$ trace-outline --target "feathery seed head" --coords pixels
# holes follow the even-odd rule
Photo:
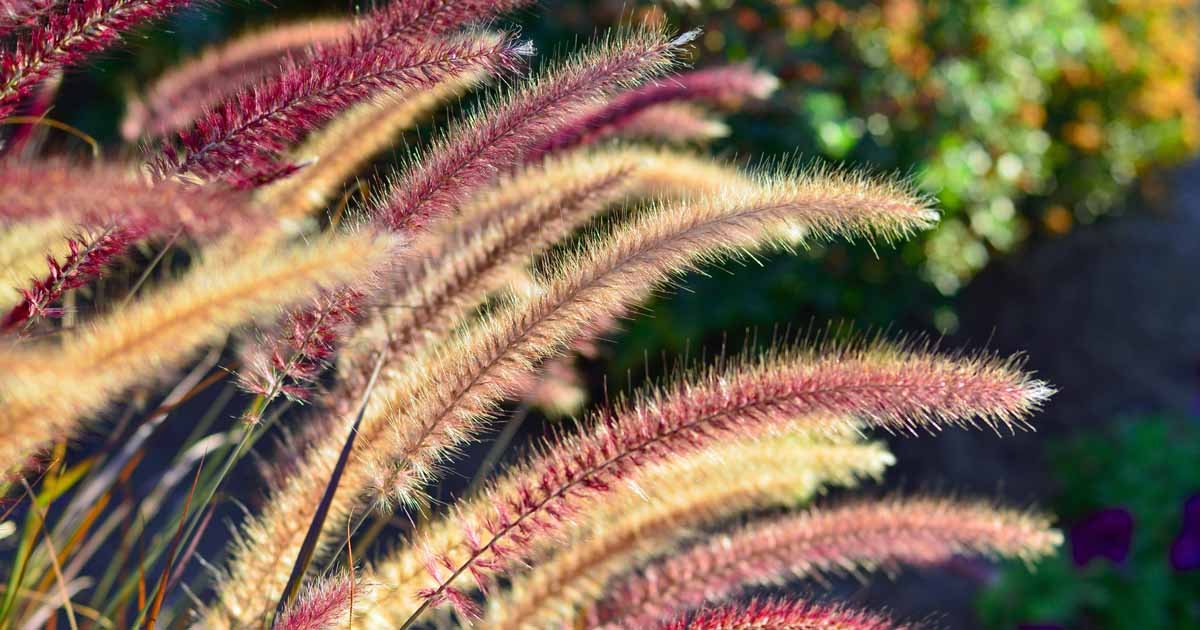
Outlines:
[[[340,341],[360,318],[363,304],[367,296],[357,289],[345,288],[333,292],[328,291],[313,299],[309,305],[291,311],[284,317],[279,329],[267,334],[260,343],[252,344],[243,350],[243,369],[238,372],[238,382],[246,391],[272,398],[281,393],[295,400],[306,400],[310,394],[309,386],[317,380],[335,352]],[[247,421],[256,422],[261,418],[251,416]]]
[[[772,241],[774,226],[801,219],[815,226],[817,235],[847,228],[867,229],[868,220],[856,218],[854,202],[860,204],[862,216],[883,216],[884,234],[924,224],[923,205],[891,196],[893,188],[807,174],[786,186],[738,176],[711,194],[653,208],[606,238],[591,239],[592,250],[565,255],[542,282],[545,289],[506,301],[444,343],[409,356],[406,364],[385,371],[368,407],[353,462],[346,470],[334,513],[347,514],[363,496],[413,505],[425,485],[440,474],[439,467],[482,428],[503,399],[522,396],[543,361],[569,350],[580,339],[594,334],[598,325],[606,326],[678,271],[703,261],[757,248]],[[341,439],[322,441],[306,474],[297,476],[279,496],[278,506],[253,525],[254,541],[282,550],[263,562],[261,550],[250,547],[239,553],[236,573],[224,595],[227,606],[236,592],[238,619],[268,605],[255,593],[266,580],[287,579],[287,570],[275,557],[293,557],[305,529],[294,524],[296,510],[311,510],[324,489],[324,474],[340,447]],[[663,154],[658,167],[678,163],[679,158]],[[823,203],[829,201],[831,218],[822,217]],[[671,180],[661,172],[648,181]],[[729,168],[705,169],[727,175]],[[479,568],[472,562],[464,570]]]
[[[485,627],[510,630],[526,627],[547,627],[561,625],[602,598],[609,579],[627,572],[651,554],[667,548],[699,529],[749,511],[800,505],[826,485],[853,486],[860,478],[877,477],[895,460],[883,445],[860,443],[853,424],[847,423],[844,429],[827,431],[796,431],[750,439],[724,440],[703,451],[675,458],[637,472],[595,505],[581,510],[577,524],[568,526],[565,541],[547,540],[531,554],[532,568],[515,578],[507,593],[491,598]],[[472,522],[478,514],[469,507],[462,512],[466,522]]]
[[[478,24],[530,0],[393,0],[361,17],[281,28],[242,39],[164,76],[130,112],[122,128],[127,138],[177,135],[138,177],[121,163],[85,168],[58,161],[9,162],[0,173],[0,225],[0,273],[28,269],[29,251],[49,250],[49,274],[18,295],[0,294],[0,337],[0,481],[40,455],[46,443],[74,436],[125,392],[158,382],[247,323],[275,322],[267,338],[244,349],[242,385],[258,395],[249,421],[278,395],[302,398],[339,353],[339,379],[290,457],[270,470],[270,499],[242,526],[201,625],[308,630],[367,622],[405,629],[428,613],[480,616],[476,587],[490,600],[488,627],[511,628],[580,622],[599,627],[882,629],[887,619],[799,602],[765,601],[699,612],[703,606],[791,577],[904,563],[934,564],[957,554],[1037,558],[1062,542],[1045,518],[986,506],[934,499],[896,499],[787,513],[829,484],[852,485],[894,462],[882,445],[863,443],[860,430],[912,431],[962,425],[1017,429],[1054,391],[1009,359],[941,354],[908,343],[852,342],[728,359],[600,409],[576,433],[556,436],[475,495],[413,532],[413,543],[379,564],[362,585],[351,576],[321,579],[271,617],[279,592],[313,561],[338,560],[332,549],[366,503],[414,505],[463,445],[477,438],[507,398],[529,398],[548,371],[564,382],[564,357],[583,350],[655,291],[704,264],[754,258],[755,252],[838,236],[891,240],[931,226],[939,214],[906,184],[830,169],[780,165],[762,176],[678,153],[618,147],[571,151],[606,136],[700,141],[728,131],[708,113],[770,96],[779,81],[746,65],[699,70],[664,79],[698,31],[675,36],[653,28],[628,29],[492,99],[431,144],[344,234],[340,206],[329,237],[288,244],[289,222],[326,204],[351,175],[419,115],[491,75],[518,73],[534,48]],[[0,0],[0,115],[47,112],[65,67],[118,41],[122,33],[192,0]],[[64,292],[83,286],[139,238],[188,235],[202,246],[182,278],[140,294],[60,334],[26,340],[32,318],[56,316]],[[53,577],[65,581],[55,556],[78,553],[66,571],[73,575],[96,546],[73,539],[60,555],[47,538],[23,559],[42,592]],[[85,518],[83,510],[137,441],[77,488],[58,529],[101,514],[107,494]],[[750,513],[759,519],[717,539],[693,534]],[[199,368],[162,403],[167,410],[198,391]],[[486,592],[502,575],[532,562],[502,596]],[[215,434],[190,447],[172,476],[217,439]],[[15,132],[10,154],[31,155],[25,143],[31,124]],[[228,460],[233,465],[260,430],[250,425]],[[598,221],[613,202],[653,199]],[[268,228],[254,240],[240,237],[259,220]],[[6,248],[29,233],[39,241]],[[171,585],[169,559],[160,588]],[[145,625],[155,625],[160,598]]]
[[[631,116],[621,126],[603,134],[623,138],[657,140],[673,143],[704,142],[726,137],[730,132],[730,127],[722,121],[713,117],[703,108],[687,103],[665,103],[649,107]]]
[[[308,132],[346,108],[380,91],[431,87],[446,79],[476,72],[514,71],[524,58],[524,47],[510,39],[466,34],[427,42],[419,47],[395,45],[370,45],[370,39],[357,37],[325,47],[319,47],[304,58],[288,57],[279,73],[250,88],[241,91],[199,119],[193,129],[180,134],[181,154],[168,147],[156,165],[161,174],[188,173],[209,178],[224,177],[234,182],[261,182],[262,175],[278,171],[281,153]]]
[[[141,226],[111,225],[94,235],[68,239],[69,253],[61,263],[52,256],[47,258],[49,273],[43,278],[34,280],[30,288],[21,290],[23,299],[0,320],[0,334],[10,333],[38,318],[53,318],[63,316],[63,310],[51,306],[67,292],[83,286],[99,277],[105,268],[119,256],[145,232]]]
[[[378,269],[381,262],[393,256],[394,237],[363,233],[336,237],[286,249],[256,248],[247,252],[223,253],[201,262],[177,283],[63,336],[58,344],[47,342],[31,343],[16,347],[0,347],[0,397],[6,403],[0,407],[0,430],[10,437],[0,445],[0,462],[15,462],[48,441],[79,431],[83,422],[106,408],[115,397],[135,384],[151,383],[168,375],[203,346],[225,338],[233,327],[275,315],[279,308],[304,299],[323,289],[347,285]],[[32,415],[43,419],[39,424],[26,421]]]
[[[268,210],[272,216],[288,219],[302,218],[322,207],[341,192],[346,182],[373,157],[391,145],[399,133],[413,125],[440,105],[459,96],[488,77],[484,72],[478,71],[447,79],[428,89],[386,93],[367,100],[348,109],[290,153],[292,162],[310,162],[301,177],[284,178],[256,192],[257,204]],[[480,34],[480,37],[504,37],[498,34]]]
[[[17,30],[35,27],[46,18],[57,2],[57,0],[6,0],[0,4],[0,37],[5,37]]]
[[[275,622],[272,627],[278,630],[326,630],[339,627],[350,619],[352,601],[357,597],[363,596],[364,586],[356,583],[346,575],[321,580],[314,585],[310,585]]]
[[[597,415],[588,432],[552,443],[539,458],[515,470],[511,482],[494,486],[485,502],[494,508],[490,517],[467,525],[466,541],[474,541],[464,562],[428,593],[430,606],[442,603],[464,571],[483,579],[520,559],[529,551],[530,541],[559,530],[583,505],[612,490],[616,482],[651,463],[665,461],[702,449],[725,437],[762,435],[785,427],[817,429],[836,418],[853,418],[869,425],[902,428],[976,422],[1018,423],[1040,403],[1046,386],[1003,363],[984,359],[946,358],[897,346],[876,345],[817,353],[783,352],[755,363],[740,362],[707,371],[698,377],[665,390],[655,391]],[[405,492],[431,472],[437,461],[429,457],[469,438],[470,425],[459,416],[442,417],[444,424],[418,436],[421,424],[400,425],[405,440],[415,439],[423,448],[410,448],[410,440],[399,445],[414,455],[401,460],[401,467],[391,466],[390,483],[402,484]],[[486,414],[492,400],[473,393],[468,410],[476,417]]]
[[[196,238],[209,239],[218,234],[226,235],[262,225],[249,209],[250,201],[245,195],[221,186],[193,186],[177,181],[151,182],[130,168],[114,164],[78,165],[61,160],[9,161],[0,172],[0,223],[29,221],[54,217],[97,228],[114,222],[138,227],[144,235],[168,237],[181,229]]]
[[[936,564],[961,554],[1032,559],[1051,554],[1063,538],[1045,518],[983,504],[970,504],[938,499],[891,499],[883,501],[850,503],[838,507],[820,508],[756,523],[663,560],[617,584],[590,617],[598,625],[606,627],[644,627],[683,611],[729,598],[752,586],[775,583],[790,577],[903,564]]]
[[[619,133],[647,110],[670,103],[704,103],[732,109],[749,99],[765,99],[778,87],[779,81],[773,75],[757,71],[745,64],[741,64],[693,71],[663,78],[623,93],[579,116],[555,135],[548,138],[531,153],[534,158],[594,141],[603,136]]]
[[[420,160],[414,163],[395,184],[387,202],[376,210],[378,217],[393,229],[408,231],[423,229],[432,219],[450,214],[473,192],[523,161],[531,147],[560,128],[570,117],[598,98],[667,70],[674,64],[680,47],[691,40],[686,35],[671,40],[661,31],[642,29],[631,31],[599,44],[509,94],[501,100],[456,125]]]
[[[238,91],[277,72],[286,58],[302,55],[314,45],[327,45],[348,36],[357,23],[353,19],[328,19],[307,21],[279,26],[248,34],[206,51],[197,57],[170,70],[152,84],[143,97],[131,100],[121,126],[121,134],[129,142],[145,135],[159,137],[183,130],[195,122],[206,110],[214,107]]]
[[[32,277],[42,275],[46,268],[46,257],[50,256],[61,259],[70,254],[68,243],[72,235],[78,232],[78,225],[56,217],[4,225],[0,233],[0,309],[7,310],[24,299],[19,289]]]
[[[8,116],[35,87],[54,72],[79,61],[91,54],[102,51],[117,42],[125,32],[190,4],[192,0],[74,0],[38,10],[38,20],[10,46],[0,50],[0,119]]]
[[[657,286],[700,263],[731,257],[778,240],[778,233],[798,223],[818,237],[836,233],[894,236],[928,224],[928,212],[917,198],[899,196],[888,186],[834,177],[807,176],[764,180],[756,190],[739,183],[722,192],[643,213],[607,236],[584,241],[576,252],[560,260],[543,293],[496,308],[493,314],[426,358],[417,359],[411,390],[389,394],[389,405],[396,410],[388,442],[369,457],[382,498],[390,494],[402,502],[411,501],[417,486],[436,470],[435,465],[473,435],[503,398],[521,394],[529,376],[540,362],[569,348],[575,340],[598,333],[597,326],[623,315]]]
[[[746,604],[730,604],[695,614],[685,614],[659,626],[660,630],[904,630],[910,626],[896,624],[885,617],[871,613],[833,606],[822,606],[799,601],[775,600],[754,600]]]
[[[462,26],[473,23],[481,23],[501,14],[509,12],[531,4],[532,0],[396,0],[374,11],[364,22],[360,37],[369,46],[397,44],[417,47],[431,38],[449,33]]]

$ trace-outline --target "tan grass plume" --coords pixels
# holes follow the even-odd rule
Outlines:
[[[319,288],[358,280],[390,258],[394,242],[369,232],[319,240],[282,250],[255,249],[238,257],[203,260],[178,282],[64,336],[61,342],[34,343],[0,348],[0,429],[9,437],[0,448],[0,461],[7,467],[49,440],[75,433],[82,422],[105,410],[116,396],[134,386],[154,382],[181,366],[202,346],[221,342],[230,329],[258,318],[272,316],[281,307],[313,294]]]

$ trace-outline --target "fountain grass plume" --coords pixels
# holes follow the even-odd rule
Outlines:
[[[0,5],[0,38],[8,36],[15,31],[23,29],[34,28],[49,15],[59,0],[4,0]]]
[[[120,127],[122,135],[127,141],[134,141],[144,136],[160,137],[189,128],[207,109],[215,107],[241,89],[277,72],[286,58],[303,54],[313,46],[327,45],[350,35],[356,23],[353,19],[335,19],[312,20],[278,26],[251,33],[205,51],[195,58],[169,70],[146,89],[143,95],[130,101]]]
[[[18,34],[15,44],[0,51],[0,119],[8,116],[35,87],[54,72],[81,61],[112,46],[128,31],[191,4],[192,0],[73,0],[42,11],[38,20],[26,31]]]
[[[853,486],[859,479],[878,476],[894,460],[882,445],[856,443],[856,432],[834,429],[815,431],[793,431],[757,439],[739,439],[638,471],[594,507],[581,510],[561,536],[544,541],[530,553],[530,569],[515,575],[509,588],[491,595],[482,625],[491,628],[545,627],[565,623],[602,596],[608,579],[625,572],[644,555],[694,534],[697,528],[752,510],[801,504],[826,485]],[[417,543],[405,546],[374,565],[369,574],[381,586],[362,607],[372,626],[397,625],[417,605],[419,591],[430,586],[431,577],[426,568],[429,558],[461,558],[470,549],[459,523],[480,523],[489,518],[492,508],[484,494],[465,501],[446,518],[424,527]],[[472,578],[464,576],[456,587],[473,589]],[[507,477],[497,485],[516,483]]]
[[[61,340],[0,347],[0,429],[9,437],[0,448],[0,462],[16,462],[53,439],[76,434],[88,420],[109,407],[118,395],[135,385],[144,385],[164,379],[203,346],[222,340],[236,326],[277,313],[279,306],[304,299],[322,288],[354,282],[373,272],[382,261],[392,258],[393,241],[368,232],[311,242],[303,247],[256,249],[238,256],[221,256],[202,262],[177,283],[63,336]],[[32,415],[42,419],[38,424],[26,421]]]
[[[367,460],[376,472],[378,498],[409,503],[436,472],[438,464],[477,434],[503,398],[521,394],[539,362],[562,353],[577,339],[593,335],[596,324],[626,315],[629,309],[685,271],[777,245],[793,243],[798,230],[816,239],[837,234],[892,238],[931,224],[932,217],[923,199],[889,183],[856,177],[784,170],[784,174],[760,176],[757,187],[736,186],[712,195],[661,206],[639,214],[607,234],[583,240],[573,251],[556,259],[540,293],[502,305],[458,338],[414,362],[414,369],[438,377],[413,376],[403,388],[381,390],[384,403],[392,409],[391,430]]]
[[[449,214],[474,191],[522,163],[530,147],[566,124],[572,115],[598,98],[667,71],[675,64],[681,48],[695,38],[695,32],[673,38],[662,31],[645,28],[632,30],[597,44],[587,51],[529,81],[460,122],[411,165],[394,184],[386,202],[375,210],[378,218],[393,229],[410,232],[422,229],[432,220]]]
[[[611,135],[616,137],[640,140],[657,140],[678,144],[707,142],[728,136],[730,132],[729,126],[703,108],[689,103],[666,103],[649,107],[631,116],[619,127],[601,131],[600,136]]]
[[[127,247],[141,236],[144,231],[140,226],[120,225],[113,224],[101,229],[94,234],[68,239],[68,253],[61,262],[53,257],[47,257],[48,273],[42,278],[34,280],[29,288],[21,289],[22,300],[0,319],[0,335],[14,333],[40,319],[61,317],[64,312],[62,308],[52,306],[67,292],[82,287],[100,276],[102,271],[125,251]]]
[[[393,146],[400,134],[425,118],[438,107],[460,96],[487,78],[484,72],[474,72],[448,79],[431,88],[381,94],[350,108],[289,153],[290,162],[307,164],[302,177],[284,178],[255,192],[256,202],[272,216],[294,220],[301,219],[324,207],[341,192],[353,175],[380,153]]]
[[[704,103],[731,109],[748,100],[763,100],[778,88],[779,82],[772,74],[758,71],[745,63],[691,71],[663,78],[625,92],[579,117],[576,121],[545,141],[530,153],[533,157],[539,156],[591,142],[602,136],[618,133],[648,109],[671,103]]]
[[[947,561],[955,555],[966,554],[991,558],[1014,557],[1032,560],[1048,555],[1062,542],[1062,534],[1051,528],[1047,518],[1019,511],[999,509],[989,503],[970,503],[931,498],[896,498],[865,502],[853,502],[755,522],[731,534],[708,540],[636,573],[612,588],[590,617],[592,625],[610,628],[651,626],[656,622],[712,602],[721,602],[752,586],[781,582],[791,577],[868,570],[902,564],[929,565]]]
[[[251,200],[247,195],[222,186],[200,187],[173,180],[152,182],[130,165],[111,163],[87,165],[60,159],[7,162],[0,171],[0,223],[19,223],[56,218],[75,224],[95,228],[116,222],[138,227],[142,235],[166,238],[181,230],[191,237],[204,241],[264,226],[264,221],[251,207]]]
[[[280,72],[257,85],[241,91],[199,119],[191,130],[180,133],[181,153],[168,146],[155,167],[162,174],[181,173],[207,178],[223,178],[240,187],[255,187],[278,178],[277,174],[293,172],[280,158],[282,153],[309,131],[334,117],[338,112],[380,91],[431,87],[447,79],[479,71],[489,72],[514,71],[530,52],[528,46],[510,39],[467,34],[430,41],[419,47],[370,46],[365,38],[353,37],[347,41],[316,49],[303,59],[287,57]]]
[[[683,614],[658,626],[659,630],[909,630],[912,626],[894,623],[885,616],[836,605],[819,605],[802,601],[776,600],[754,600],[745,604],[729,604],[693,614]]]
[[[350,622],[355,598],[360,596],[368,587],[353,581],[348,576],[336,576],[315,583],[309,586],[275,622],[272,627],[278,630],[329,630]]]
[[[928,343],[828,336],[774,338],[765,348],[689,363],[657,384],[582,411],[595,379],[580,378],[570,362],[578,355],[597,365],[605,354],[603,337],[654,296],[708,266],[748,262],[837,237],[889,243],[933,226],[939,214],[911,182],[786,159],[751,170],[693,153],[631,146],[620,139],[700,143],[724,132],[718,114],[770,95],[776,79],[745,64],[676,72],[696,35],[648,25],[622,28],[559,63],[525,75],[531,49],[493,21],[529,0],[390,0],[362,13],[261,30],[166,73],[129,109],[123,135],[154,142],[149,155],[99,146],[86,132],[46,116],[69,67],[158,17],[192,4],[187,0],[0,0],[0,117],[9,123],[0,174],[0,279],[18,289],[0,292],[0,512],[27,523],[0,552],[10,570],[0,604],[0,627],[35,626],[83,617],[99,625],[178,626],[188,614],[203,628],[408,628],[484,619],[487,627],[883,628],[891,621],[839,608],[779,600],[733,604],[747,589],[799,577],[941,561],[956,554],[1040,558],[1061,541],[1046,518],[982,503],[916,498],[806,505],[825,486],[849,486],[880,474],[893,458],[865,432],[917,433],[952,426],[1021,430],[1053,391],[1015,358],[940,350]],[[214,564],[201,557],[249,453],[263,460],[261,490]],[[406,156],[381,187],[373,179],[376,156],[425,136],[424,115],[486,80],[501,84]],[[581,414],[491,477],[535,401]],[[515,410],[461,496],[440,485],[470,443],[484,439],[511,404]],[[161,476],[149,454],[211,397],[211,405]],[[90,144],[90,165],[45,153],[73,148],[41,132],[54,129]],[[412,520],[401,546],[379,554],[377,538],[395,523],[395,508]],[[114,420],[102,449],[72,443]],[[258,441],[277,430],[290,437],[270,456]],[[280,397],[312,405],[300,427]],[[220,424],[239,395],[249,398],[238,422]],[[191,476],[187,498],[171,500]],[[200,565],[213,579],[196,584]]]
[[[868,235],[873,227],[886,239],[928,225],[931,218],[925,199],[900,186],[867,178],[782,168],[778,174],[740,177],[711,195],[654,206],[608,233],[585,239],[549,266],[553,271],[541,281],[543,289],[527,296],[514,296],[446,342],[417,353],[381,374],[358,434],[355,456],[345,470],[328,521],[327,537],[337,536],[344,518],[370,500],[382,504],[417,505],[428,483],[438,477],[442,465],[485,427],[504,398],[523,395],[541,362],[570,350],[576,340],[593,336],[594,326],[620,316],[678,274],[696,265],[723,260],[780,243],[792,243],[798,225],[815,235],[840,233]],[[294,557],[306,528],[296,515],[311,514],[323,493],[327,476],[342,445],[336,430],[313,444],[295,473],[274,493],[265,510],[246,526],[224,583],[225,611],[213,610],[206,618],[211,625],[227,615],[245,624],[273,605],[263,599],[264,585],[286,582],[288,573],[280,558]],[[333,412],[329,426],[339,426],[346,416]]]
[[[1050,393],[1046,385],[1015,368],[1013,362],[982,357],[946,357],[901,345],[866,343],[833,346],[816,350],[778,350],[774,355],[710,370],[673,386],[641,394],[629,402],[597,414],[586,433],[548,445],[535,460],[513,469],[514,483],[500,484],[490,490],[486,500],[493,513],[478,522],[463,522],[470,551],[448,564],[435,555],[428,568],[438,584],[426,590],[422,609],[448,601],[457,605],[467,601],[455,585],[460,576],[471,575],[481,583],[525,559],[536,540],[553,536],[575,512],[611,491],[615,484],[645,466],[706,448],[720,439],[767,434],[799,418],[812,422],[799,428],[819,429],[821,423],[849,417],[868,426],[907,431],[920,427],[931,430],[948,425],[1020,426]]]

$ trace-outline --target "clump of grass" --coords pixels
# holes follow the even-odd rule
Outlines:
[[[908,498],[807,508],[824,487],[878,477],[893,460],[883,445],[858,438],[871,429],[904,432],[954,425],[1020,429],[1053,391],[1012,360],[889,341],[777,342],[770,350],[692,367],[659,386],[601,407],[434,515],[430,493],[466,447],[493,427],[509,401],[535,398],[540,385],[571,374],[567,361],[686,272],[835,237],[891,242],[936,224],[938,213],[901,181],[793,164],[743,170],[689,151],[635,145],[620,139],[699,140],[716,132],[710,110],[768,97],[778,81],[745,65],[678,73],[692,34],[640,27],[618,32],[530,78],[517,66],[533,49],[512,36],[477,25],[526,2],[396,0],[356,17],[269,28],[206,54],[155,83],[131,108],[125,135],[161,139],[139,159],[84,165],[48,154],[28,135],[0,172],[0,243],[22,244],[4,259],[27,270],[34,251],[50,255],[49,272],[16,289],[0,323],[0,464],[6,501],[0,527],[25,519],[7,556],[0,626],[83,619],[102,627],[195,623],[200,627],[395,628],[484,617],[487,626],[892,627],[886,618],[781,599],[735,604],[747,587],[827,570],[940,561],[957,552],[1036,559],[1059,542],[1046,519],[981,503]],[[52,75],[187,2],[89,0],[1,4],[0,117],[32,104]],[[406,162],[385,187],[352,180],[419,117],[491,77],[503,85]],[[225,387],[157,478],[138,488],[150,438],[203,390],[225,381]],[[241,516],[231,537],[211,526],[236,466],[257,450],[264,470],[264,499]],[[400,541],[381,553],[377,540],[397,510],[414,522]],[[111,427],[112,440],[87,457],[71,449],[75,439]],[[213,424],[237,395],[247,398],[240,422]],[[280,446],[262,450],[258,440],[282,425]],[[218,559],[199,556],[201,539],[223,549]]]

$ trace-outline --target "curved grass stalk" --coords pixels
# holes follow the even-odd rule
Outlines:
[[[61,260],[51,258],[47,260],[48,272],[21,290],[23,299],[0,319],[0,334],[22,333],[42,318],[63,316],[64,308],[52,306],[69,292],[85,285],[101,276],[105,268],[122,255],[128,247],[141,238],[144,230],[139,227],[111,224],[100,231],[68,239],[68,254]]]
[[[388,306],[352,339],[340,362],[344,388],[333,398],[353,400],[366,375],[362,358],[381,349],[394,359],[443,343],[450,331],[489,297],[521,274],[530,260],[615,205],[638,198],[679,199],[741,186],[754,187],[753,179],[733,167],[684,153],[626,147],[594,151],[584,151],[529,168],[504,179],[479,196],[454,219],[437,226],[414,243],[413,263],[401,269],[394,284],[401,289],[386,295]]]
[[[189,4],[191,0],[75,0],[64,4],[61,10],[48,12],[44,21],[35,25],[30,31],[18,38],[13,46],[0,51],[0,118],[4,118],[13,112],[20,101],[31,93],[38,84],[56,71],[75,63],[90,55],[104,50],[119,41],[123,33],[144,23],[161,17]]]
[[[484,72],[514,71],[532,50],[510,39],[464,34],[406,47],[372,46],[368,39],[356,35],[345,42],[315,50],[303,60],[288,59],[279,73],[250,88],[243,89],[218,108],[208,111],[191,129],[180,134],[181,154],[168,147],[155,165],[160,175],[187,174],[204,178],[223,178],[243,188],[253,188],[296,172],[298,165],[280,163],[281,154],[308,132],[336,116],[341,111],[383,91],[428,88],[450,78]]]
[[[701,107],[688,103],[666,103],[650,107],[630,117],[621,127],[607,132],[617,137],[640,140],[656,140],[677,144],[706,142],[729,136],[730,128],[724,122]]]
[[[705,102],[733,109],[743,101],[754,99],[765,99],[778,88],[779,80],[769,73],[756,71],[750,65],[740,64],[691,71],[668,77],[623,93],[575,120],[571,125],[548,139],[530,153],[535,157],[595,141],[602,136],[617,133],[633,119],[650,108],[669,103],[687,102],[698,103]]]
[[[420,593],[425,602],[408,617],[407,627],[429,608],[448,601],[458,606],[469,601],[455,584],[466,575],[485,585],[489,578],[526,559],[534,540],[549,540],[569,515],[601,501],[614,484],[646,465],[707,447],[722,438],[759,435],[788,426],[818,431],[823,423],[851,417],[868,426],[897,430],[934,429],[948,425],[977,424],[1016,427],[1051,394],[1047,386],[1016,369],[1011,361],[965,357],[943,357],[920,350],[875,343],[806,351],[784,351],[748,364],[736,361],[669,388],[644,394],[630,403],[599,413],[595,428],[587,433],[549,445],[539,458],[515,469],[511,477],[515,482],[497,484],[484,499],[492,511],[486,518],[470,521],[461,512],[455,516],[463,528],[467,548],[449,556],[432,552],[428,568],[437,585]]]
[[[24,222],[56,217],[69,223],[95,227],[116,223],[138,227],[149,235],[168,236],[182,229],[197,239],[212,240],[214,236],[240,232],[262,224],[249,210],[247,197],[223,187],[197,187],[174,181],[150,182],[138,174],[132,166],[119,164],[79,165],[62,160],[36,160],[6,164],[0,171],[0,222]]]
[[[593,101],[614,91],[667,71],[675,63],[681,47],[691,42],[694,32],[672,39],[660,31],[642,28],[596,45],[593,49],[575,57],[457,124],[427,152],[423,159],[414,161],[395,184],[387,202],[375,210],[378,217],[393,229],[405,232],[419,231],[435,219],[449,215],[474,192],[503,173],[521,164],[531,146],[567,124],[571,116]]]
[[[438,464],[474,435],[504,397],[521,394],[536,365],[565,351],[575,339],[592,334],[595,326],[621,316],[653,290],[689,268],[771,246],[799,229],[815,237],[832,234],[897,236],[930,224],[933,217],[920,200],[889,185],[838,176],[802,175],[794,178],[764,179],[758,190],[737,189],[641,214],[610,235],[583,243],[575,254],[563,257],[540,295],[502,307],[453,342],[416,362],[416,371],[403,388],[380,391],[392,411],[391,428],[368,457],[378,498],[408,504],[435,472]],[[438,374],[436,382],[423,374]]]

